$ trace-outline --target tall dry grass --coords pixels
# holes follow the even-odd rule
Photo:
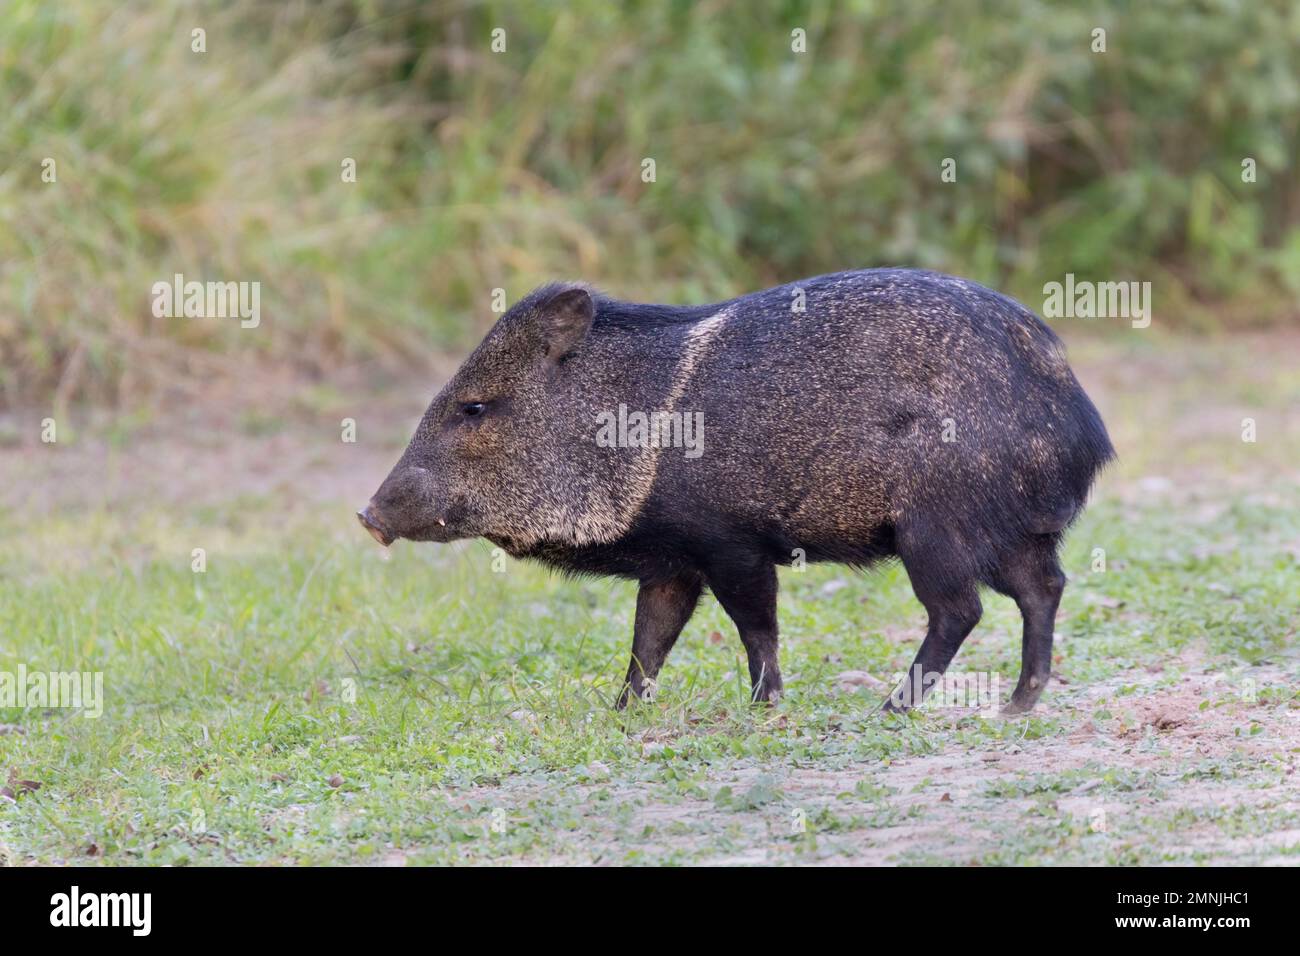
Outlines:
[[[709,299],[832,269],[901,263],[968,274],[1035,302],[1043,284],[1069,271],[1083,278],[1153,280],[1159,322],[1294,321],[1300,285],[1300,182],[1297,178],[1300,10],[1285,2],[1046,3],[780,2],[490,4],[369,0],[168,4],[5,0],[0,12],[0,403],[57,405],[88,398],[127,406],[164,388],[200,393],[206,380],[269,365],[325,376],[342,363],[367,363],[378,373],[469,342],[491,320],[490,291],[500,286],[513,298],[538,281],[580,276],[624,295],[665,300]],[[228,321],[153,318],[149,288],[179,271],[190,278],[262,282],[262,325],[253,331]],[[343,158],[357,159],[358,183],[340,182]],[[943,158],[957,159],[957,183],[939,181]],[[1107,28],[1107,53],[1089,50],[1094,27]],[[1258,182],[1241,182],[1242,158],[1257,160]],[[806,30],[808,53],[791,52],[791,29]],[[191,52],[192,28],[206,29],[207,53]],[[493,28],[506,29],[507,52],[490,52]],[[40,181],[44,158],[57,162],[57,183]],[[641,161],[655,159],[657,182],[641,182]]]

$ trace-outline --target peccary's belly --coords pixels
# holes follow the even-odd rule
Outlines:
[[[768,543],[774,560],[788,562],[801,556],[820,561],[823,555],[858,554],[858,549],[871,542],[873,551],[890,543],[895,517],[890,476],[862,436],[842,435],[808,443],[761,441],[719,433],[711,446],[706,436],[703,456],[694,461],[684,461],[666,470],[654,492],[660,508],[698,517],[695,521],[686,520],[687,527],[702,525],[724,528],[735,537],[750,536]]]

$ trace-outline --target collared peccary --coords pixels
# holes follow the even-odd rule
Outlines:
[[[1065,580],[1056,555],[1062,534],[1084,505],[1092,480],[1114,453],[1102,421],[1066,363],[1056,334],[1021,304],[970,281],[924,271],[881,269],[827,275],[706,306],[675,307],[618,302],[575,284],[539,288],[507,312],[430,405],[405,453],[358,518],[380,542],[485,537],[515,557],[533,558],[569,572],[621,575],[639,581],[631,659],[617,706],[650,688],[706,586],[733,620],[746,651],[755,701],[774,701],[784,689],[778,659],[777,566],[805,559],[864,566],[892,556],[900,559],[928,616],[928,628],[910,673],[884,707],[904,710],[942,674],[981,615],[981,583],[1015,599],[1024,619],[1021,675],[1004,712],[1021,713],[1033,707],[1049,678],[1054,618]],[[679,447],[686,422],[700,424],[693,449]]]

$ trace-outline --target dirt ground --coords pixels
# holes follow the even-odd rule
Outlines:
[[[1206,672],[1196,657],[1089,687],[1052,687],[1035,714],[1077,726],[1066,736],[1000,741],[895,760],[886,765],[855,764],[834,768],[772,764],[710,772],[700,786],[705,795],[728,787],[734,794],[754,794],[741,812],[708,797],[647,800],[644,785],[606,782],[580,786],[563,801],[582,810],[597,793],[604,798],[599,812],[583,812],[584,825],[564,832],[563,847],[547,863],[599,862],[602,848],[641,849],[648,858],[671,858],[675,848],[693,863],[721,865],[802,861],[836,865],[1039,862],[1120,863],[1158,834],[1166,860],[1211,865],[1295,865],[1300,844],[1300,710],[1258,707],[1251,687],[1294,686],[1297,672],[1276,666],[1251,667],[1232,680]],[[467,812],[485,806],[535,809],[556,799],[553,782],[523,778],[461,794],[457,799]],[[808,854],[805,833],[828,829],[814,853]],[[627,804],[633,825],[623,825],[610,805]],[[973,715],[967,711],[950,714],[954,724]],[[393,853],[387,863],[401,866],[405,854]],[[1259,769],[1273,784],[1262,786]],[[1293,744],[1279,753],[1278,740]],[[1225,826],[1225,815],[1241,822]]]

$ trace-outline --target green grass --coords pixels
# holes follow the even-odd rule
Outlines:
[[[398,547],[386,562],[340,512],[271,521],[270,502],[246,499],[197,520],[128,522],[101,513],[9,527],[0,549],[0,669],[102,670],[106,702],[99,720],[62,710],[0,712],[0,766],[43,786],[0,805],[0,838],[11,861],[136,863],[369,862],[399,853],[410,862],[545,860],[578,853],[608,861],[692,862],[776,845],[801,860],[834,857],[874,830],[925,818],[923,807],[899,805],[879,772],[908,757],[1063,740],[1078,722],[1061,710],[1009,723],[926,713],[904,720],[877,717],[878,693],[832,694],[833,674],[853,668],[886,675],[907,666],[923,620],[897,567],[862,576],[827,567],[783,572],[781,605],[788,698],[776,711],[749,708],[739,642],[714,601],[705,603],[670,659],[657,701],[619,715],[608,708],[628,653],[633,587],[619,582],[563,580],[517,562],[494,574],[488,546]],[[1049,688],[1048,699],[1163,663],[1175,685],[1180,652],[1194,647],[1230,668],[1287,655],[1300,609],[1295,558],[1280,545],[1300,538],[1300,508],[1282,512],[1246,499],[1209,525],[1153,507],[1126,510],[1102,501],[1071,535],[1065,562],[1071,578],[1060,619],[1057,671],[1071,683]],[[982,861],[1159,862],[1157,842],[1117,847],[1052,813],[981,854]],[[1158,773],[1098,768],[996,781],[981,798],[1039,800],[1098,775],[1102,794],[1177,785]],[[960,669],[998,671],[1008,689],[1016,676],[1019,622],[1009,602],[990,595],[983,622],[958,659]],[[808,814],[805,832],[788,832],[799,768],[857,772],[861,784]],[[1294,806],[1229,814],[1233,827],[1295,826]],[[1269,767],[1236,765],[1215,769],[1216,779],[1245,773],[1244,786],[1274,779]],[[1239,535],[1240,548],[1193,558],[1208,535]],[[1113,563],[1105,574],[1089,573],[1091,549],[1101,542]],[[1266,710],[1298,706],[1283,687],[1260,698]],[[719,773],[767,773],[751,782],[718,784]],[[951,784],[937,774],[914,791],[938,795]],[[207,547],[207,572],[189,569],[193,547]],[[646,807],[673,808],[662,824]],[[919,851],[900,855],[904,862],[932,859]]]

